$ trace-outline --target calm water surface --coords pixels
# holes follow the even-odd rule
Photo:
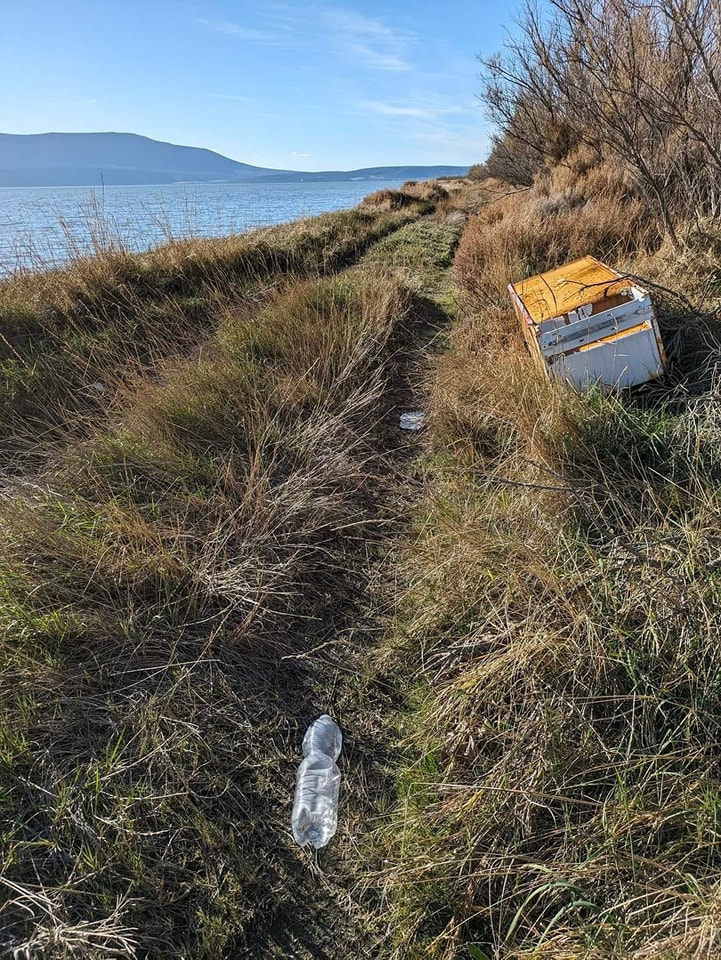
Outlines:
[[[357,182],[330,183],[237,184],[181,184],[150,186],[109,186],[102,190],[82,187],[0,188],[0,274],[25,266],[49,267],[62,264],[75,254],[91,250],[94,244],[116,240],[135,250],[143,250],[168,240],[191,236],[217,236],[354,206],[367,194],[384,187],[399,187],[399,182]]]

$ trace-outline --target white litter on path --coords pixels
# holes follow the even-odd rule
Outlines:
[[[412,411],[402,414],[400,417],[399,425],[401,429],[413,431],[421,430],[426,424],[426,417],[424,411]]]

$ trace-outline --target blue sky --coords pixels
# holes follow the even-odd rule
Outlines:
[[[503,4],[487,0],[356,2],[251,2],[234,0],[0,0],[0,131],[14,133],[58,131],[129,131],[172,142],[207,147],[242,161],[265,166],[299,169],[343,169],[395,163],[473,163],[483,158],[487,148],[487,126],[476,96],[479,88],[477,54],[498,50],[518,3]]]

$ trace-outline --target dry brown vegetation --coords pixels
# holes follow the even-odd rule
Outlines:
[[[528,4],[516,35],[503,54],[486,61],[485,101],[499,129],[497,148],[489,159],[488,174],[529,185],[535,172],[565,161],[570,150],[581,144],[594,153],[598,161],[609,160],[620,167],[666,231],[676,243],[697,218],[718,215],[721,156],[719,148],[721,125],[721,9],[715,0],[553,0],[547,9]]]
[[[402,727],[408,760],[397,817],[382,830],[399,957],[473,957],[467,946],[498,957],[717,957],[721,942],[717,905],[721,883],[721,771],[716,750],[721,734],[718,535],[721,524],[721,468],[715,387],[720,334],[716,321],[666,317],[667,329],[681,335],[681,356],[672,379],[644,395],[616,397],[595,393],[583,395],[547,381],[528,358],[511,314],[495,292],[510,267],[506,251],[483,238],[480,268],[488,296],[474,274],[465,308],[432,380],[425,494],[402,578],[409,587],[398,616],[401,657],[415,656],[420,678],[414,707]],[[517,196],[519,218],[525,222],[527,199]],[[473,231],[463,238],[461,252],[473,243]],[[705,349],[695,349],[701,330]]]
[[[381,556],[396,523],[395,482],[384,422],[410,342],[416,345],[433,311],[423,297],[423,278],[449,268],[459,230],[418,216],[430,207],[413,202],[401,212],[347,211],[241,237],[174,243],[142,255],[110,250],[51,273],[21,274],[1,284],[5,447],[0,495],[0,852],[0,941],[2,953],[48,958],[119,956],[188,957],[351,955],[360,936],[382,935],[376,896],[348,897],[357,874],[352,837],[366,831],[369,779],[379,791],[386,775],[373,698],[361,691],[364,649],[378,634],[381,614],[368,601]],[[288,823],[302,728],[327,708],[346,730],[346,753],[363,758],[346,772],[342,838],[325,856],[323,882],[306,852],[293,846]]]
[[[69,428],[80,438],[109,412],[136,375],[148,374],[156,363],[169,356],[183,356],[198,348],[229,309],[255,309],[268,299],[285,279],[329,273],[351,264],[373,243],[417,216],[417,208],[395,213],[349,210],[238,236],[209,240],[175,241],[142,255],[111,247],[92,256],[78,257],[69,268],[38,273],[22,272],[0,284],[0,435],[3,467],[17,472],[23,464],[47,453],[53,440],[61,445]]]
[[[402,190],[395,190],[386,188],[377,191],[364,198],[361,204],[361,208],[374,208],[388,210],[397,210],[411,205],[414,201],[410,195]]]
[[[342,632],[355,602],[365,552],[380,529],[373,523],[379,482],[367,436],[375,421],[393,345],[409,315],[411,297],[391,277],[364,274],[300,282],[280,291],[258,314],[227,314],[199,357],[161,364],[156,382],[142,381],[128,389],[110,424],[67,450],[29,480],[6,480],[0,504],[3,654],[4,908],[0,913],[6,947],[64,957],[93,930],[101,953],[136,943],[153,955],[225,956],[271,943],[278,910],[301,911],[292,877],[303,862],[289,850],[283,806],[293,769],[285,756],[288,721],[310,719],[323,692],[312,650]]]
[[[488,202],[470,222],[461,241],[455,268],[460,281],[479,302],[505,300],[508,284],[538,271],[588,253],[616,261],[636,251],[651,249],[660,242],[658,230],[648,219],[644,204],[626,190],[622,175],[611,166],[587,166],[578,149],[565,167],[559,167],[546,177],[539,177],[532,187],[520,191],[493,181],[485,181]]]
[[[554,70],[573,70],[612,44],[639,40],[638,59],[660,55],[658,26],[694,14],[708,33],[693,57],[712,54],[709,64],[698,68],[698,88],[684,94],[709,131],[718,120],[718,106],[704,86],[717,59],[718,6],[709,4],[561,3],[553,3],[563,23],[531,33],[522,33],[500,92],[512,108],[502,145],[518,166],[528,160],[527,107],[543,124],[527,185],[485,178],[485,205],[467,222],[454,265],[461,293],[460,315],[429,379],[429,426],[424,464],[424,491],[405,554],[395,642],[382,670],[414,658],[418,677],[400,724],[400,740],[407,752],[396,815],[379,829],[398,958],[716,958],[721,950],[721,770],[716,749],[721,735],[721,663],[718,640],[721,461],[717,406],[721,333],[719,325],[718,229],[702,216],[713,208],[714,159],[694,143],[694,188],[683,195],[679,153],[669,156],[666,211],[628,157],[583,134],[551,141],[550,106],[573,124],[570,105],[551,85],[548,105],[514,80],[545,77],[541,51],[554,50]],[[506,284],[588,252],[664,285],[653,290],[674,366],[662,383],[618,395],[584,393],[546,379],[528,356],[507,298]],[[670,32],[669,48],[689,56],[694,34]],[[598,50],[583,46],[604,15]],[[595,87],[594,106],[603,113],[612,104]],[[662,135],[675,144],[670,108]],[[624,76],[614,72],[611,90],[617,96]],[[574,29],[568,59],[558,52]]]
[[[550,20],[530,10],[509,58],[494,61],[487,94],[502,133],[488,165],[462,185],[409,184],[373,195],[357,210],[228,241],[170,245],[145,256],[113,253],[46,276],[20,276],[0,288],[6,441],[0,499],[0,811],[5,901],[0,900],[1,946],[22,956],[279,957],[510,960],[715,960],[721,951],[721,656],[719,644],[721,489],[719,232],[713,221],[717,188],[719,5],[681,0],[552,0]],[[650,278],[673,367],[662,381],[629,393],[582,393],[546,379],[528,358],[507,298],[506,284],[586,252]],[[344,788],[339,836],[315,863],[290,844],[287,822],[302,727],[328,708],[344,727]],[[396,408],[425,405],[429,425],[422,438],[397,438]]]
[[[419,204],[424,204],[423,210],[430,212],[438,202],[449,199],[449,191],[437,181],[406,181],[399,190],[387,189],[381,189],[365,197],[360,206],[361,210],[369,209],[398,210]]]
[[[195,282],[196,308],[175,312],[174,343],[128,350],[130,330],[158,333],[145,310],[163,296],[134,296],[126,273],[108,323],[91,323],[107,300],[82,301],[108,267],[101,260],[38,279],[32,317],[41,338],[8,324],[6,383],[36,366],[82,376],[74,344],[82,331],[94,357],[118,358],[115,381],[108,363],[87,368],[83,384],[112,384],[112,396],[76,411],[59,383],[52,430],[30,428],[18,413],[0,499],[2,871],[2,947],[36,957],[100,956],[541,957],[716,957],[719,947],[721,777],[715,747],[721,736],[717,628],[721,467],[716,395],[719,331],[711,311],[718,242],[678,252],[620,173],[579,147],[526,190],[488,179],[439,199],[434,217],[418,216],[425,206],[285,227],[308,245],[300,268],[235,269]],[[508,281],[588,250],[706,300],[706,315],[665,294],[658,300],[676,361],[668,381],[630,396],[579,395],[542,377],[528,359],[505,296]],[[322,874],[289,841],[288,819],[299,736],[306,721],[330,708],[347,733],[340,835],[322,858]],[[429,421],[423,445],[394,452],[386,411],[411,401],[406,381],[423,375]],[[429,332],[448,348],[414,373],[407,356]],[[479,206],[459,239],[454,292],[448,271],[461,228],[447,213]],[[182,245],[147,255],[183,270]],[[13,280],[7,291],[34,290],[27,275]]]
[[[425,181],[421,182],[407,181],[401,188],[403,192],[419,200],[430,201],[434,203],[447,199],[449,195],[448,190],[440,183],[436,181]]]

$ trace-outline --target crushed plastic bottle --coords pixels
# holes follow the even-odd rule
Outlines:
[[[336,833],[340,779],[340,772],[336,763],[342,749],[342,735],[340,729],[328,715],[323,714],[309,726],[303,740],[302,747],[304,758],[298,769],[295,797],[292,815],[292,828],[295,841],[301,846],[311,844],[317,849],[324,847]]]
[[[426,424],[426,417],[423,411],[411,411],[402,414],[399,419],[399,427],[404,430],[415,431],[420,431]]]

